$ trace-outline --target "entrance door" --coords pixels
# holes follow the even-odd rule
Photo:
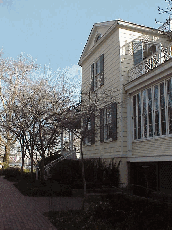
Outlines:
[[[150,193],[152,190],[155,191],[157,190],[157,184],[158,182],[157,177],[158,179],[157,170],[157,163],[155,162],[139,162],[135,163],[131,163],[131,173],[130,178],[131,178],[130,182],[135,185],[132,187],[134,187],[133,193],[136,195],[145,196],[147,196],[148,191]]]

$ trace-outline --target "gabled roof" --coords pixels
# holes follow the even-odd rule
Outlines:
[[[120,20],[122,19],[119,19],[111,21],[96,23],[94,24],[89,35],[86,43],[83,50],[79,60],[78,65],[82,66],[82,61],[85,56],[87,56],[88,50],[89,52],[89,47],[91,43],[95,36],[95,34],[98,28],[101,27],[106,27],[107,29],[105,33],[103,34],[101,39],[95,44],[94,45],[91,49],[95,47],[100,44],[111,31],[119,26],[120,27],[130,28],[132,30],[138,30],[146,32],[152,32],[158,34],[162,33],[163,32],[159,30],[154,28],[143,26],[145,25],[140,25],[126,21]]]
[[[113,25],[115,21],[108,21],[106,22],[94,23],[94,24],[91,30],[85,45],[81,55],[80,58],[79,63],[78,61],[79,66],[81,64],[79,64],[82,57],[86,53],[91,42],[91,41],[95,35],[96,31],[98,27],[107,27],[107,30]]]

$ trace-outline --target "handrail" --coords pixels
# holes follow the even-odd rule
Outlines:
[[[54,164],[66,159],[68,158],[66,157],[73,155],[71,154],[75,153],[75,151],[72,151],[66,154],[63,155],[65,156],[62,156],[59,158],[51,162],[44,167],[44,169],[47,173],[48,175],[49,173],[50,168],[54,165]],[[43,176],[45,177],[46,180],[47,178],[47,176]]]
[[[168,60],[172,57],[171,54],[171,47],[162,47],[160,51],[155,53],[144,60],[130,69],[129,68],[128,75],[128,80],[129,82],[132,81],[137,78],[144,74],[148,73],[150,71],[163,63]]]

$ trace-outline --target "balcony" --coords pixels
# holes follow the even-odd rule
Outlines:
[[[145,59],[141,62],[133,67],[128,71],[129,82],[130,82],[144,74],[145,74],[157,67],[163,63],[168,60],[172,57],[172,54],[171,47],[161,47],[161,50],[158,52],[157,52]]]

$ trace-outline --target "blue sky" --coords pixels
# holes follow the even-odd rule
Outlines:
[[[80,75],[81,72],[77,65],[79,59],[91,29],[94,23],[99,22],[120,19],[156,28],[160,25],[155,24],[155,17],[159,20],[164,20],[166,16],[158,15],[158,6],[165,7],[168,5],[164,0],[146,0],[142,1],[134,0],[130,0],[117,1],[113,0],[99,1],[89,0],[85,1],[81,0],[68,0],[64,1],[54,0],[0,0],[0,25],[1,31],[0,44],[0,48],[3,47],[3,57],[10,57],[15,58],[22,52],[29,54],[35,59],[37,59],[37,63],[43,65],[49,65],[53,72],[58,69],[65,70],[66,68],[74,75]]]

